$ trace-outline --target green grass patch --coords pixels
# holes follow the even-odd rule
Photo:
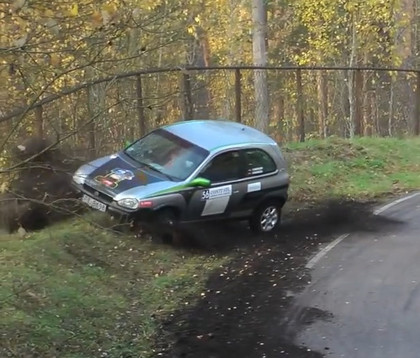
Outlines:
[[[153,344],[160,320],[174,310],[190,305],[200,296],[209,273],[227,261],[230,257],[206,255],[167,246],[160,246],[126,236],[119,236],[92,226],[79,219],[55,226],[25,238],[14,236],[0,236],[0,327],[1,335],[0,356],[24,357],[28,356],[73,358],[92,357],[153,357]],[[398,139],[364,138],[349,140],[331,138],[325,141],[313,140],[303,143],[288,144],[284,149],[291,169],[291,199],[303,201],[335,197],[370,198],[420,188],[420,139]]]
[[[289,162],[291,174],[291,198],[300,201],[341,197],[357,199],[370,199],[420,188],[420,138],[405,139],[387,138],[365,138],[347,140],[336,138],[330,138],[326,140],[310,140],[304,143],[293,143],[285,146],[285,151]]]
[[[24,239],[13,236],[1,236],[0,273],[0,329],[2,333],[0,349],[0,355],[55,357],[151,357],[154,336],[158,327],[159,318],[192,301],[201,291],[208,272],[222,264],[224,257],[195,254],[183,250],[160,246],[125,236],[119,236],[97,229],[80,221],[71,223],[63,223]]]

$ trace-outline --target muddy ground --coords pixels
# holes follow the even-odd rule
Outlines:
[[[301,310],[298,318],[293,317],[294,327],[290,327],[287,314],[294,301],[294,296],[311,281],[311,276],[305,265],[309,258],[324,244],[347,232],[386,230],[387,224],[396,224],[371,214],[374,203],[341,202],[316,203],[300,210],[290,208],[284,218],[282,230],[276,235],[265,237],[252,237],[247,228],[236,223],[213,226],[209,225],[193,229],[200,250],[205,250],[211,253],[229,252],[235,254],[235,259],[210,277],[199,301],[195,306],[173,314],[171,318],[162,324],[156,356],[170,358],[178,358],[289,357],[298,358],[321,357],[329,351],[327,346],[323,352],[314,352],[294,343],[294,334],[299,330],[299,326],[309,324],[317,319],[329,319],[328,314],[311,307]]]

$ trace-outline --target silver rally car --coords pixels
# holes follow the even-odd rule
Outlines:
[[[202,221],[230,219],[249,220],[250,228],[259,233],[272,231],[279,227],[282,208],[288,197],[289,177],[284,157],[276,142],[268,136],[251,127],[234,122],[221,120],[193,120],[179,122],[157,129],[136,141],[120,152],[97,159],[82,166],[74,173],[73,183],[81,195],[81,200],[89,206],[100,211],[142,222],[152,221],[158,224],[171,225]]]

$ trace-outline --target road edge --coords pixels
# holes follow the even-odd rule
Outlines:
[[[322,258],[326,256],[329,251],[330,251],[350,235],[350,233],[344,233],[337,238],[319,251],[314,255],[310,258],[305,266],[306,269],[312,269]],[[420,195],[420,192],[415,192],[415,193],[396,199],[380,207],[373,211],[373,215],[377,216],[383,213],[389,209],[395,206]]]

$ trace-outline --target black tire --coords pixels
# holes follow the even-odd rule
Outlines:
[[[176,231],[178,223],[178,216],[175,211],[169,208],[165,208],[160,210],[156,212],[153,222],[154,229],[154,233],[163,243],[167,244],[171,244],[173,241],[174,235]]]
[[[152,221],[153,217],[152,216],[152,212],[146,211],[139,213],[137,213],[128,219],[130,227],[130,231],[134,233],[137,238],[146,239],[151,239],[152,235]]]
[[[267,200],[256,209],[252,216],[249,220],[249,224],[251,231],[257,234],[265,234],[272,233],[278,230],[281,222],[281,213],[282,205],[281,201],[277,200]]]

